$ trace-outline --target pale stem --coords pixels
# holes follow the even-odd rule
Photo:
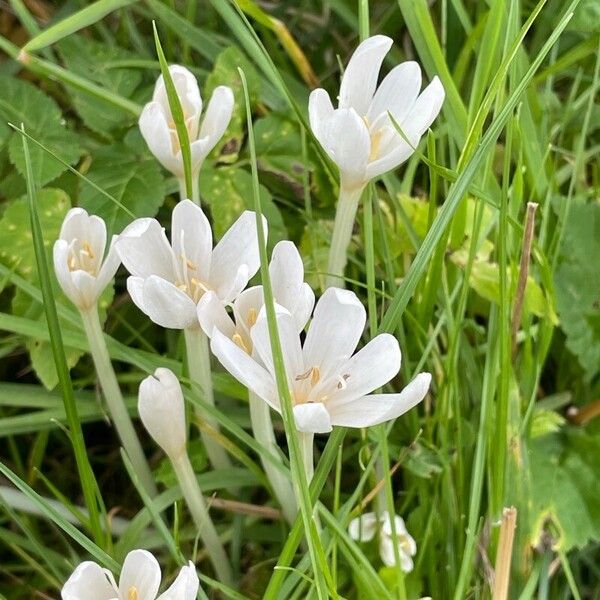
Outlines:
[[[214,407],[214,396],[213,392],[208,339],[200,327],[184,329],[187,355],[188,370],[191,381],[199,387],[202,399],[207,403]],[[201,430],[201,436],[212,466],[216,469],[226,469],[231,467],[231,463],[225,449],[207,432]],[[210,415],[204,413],[200,407],[195,406],[196,416],[209,424],[215,431],[219,430],[218,422]]]
[[[188,198],[187,190],[186,188],[185,177],[178,179],[180,200],[189,199],[195,203],[200,206],[199,181],[199,173],[192,173],[192,197]]]
[[[341,185],[337,205],[334,226],[328,261],[326,283],[326,288],[334,286],[339,287],[345,287],[343,276],[347,260],[347,256],[348,248],[350,243],[359,201],[364,188],[363,186],[356,188],[348,189]]]
[[[249,403],[251,423],[254,437],[261,446],[261,463],[268,479],[286,520],[292,525],[295,521],[298,509],[292,484],[273,460],[282,464],[281,455],[278,451],[278,446],[275,438],[269,405],[259,397],[249,391]],[[269,454],[274,460],[268,459]]]
[[[157,492],[154,480],[150,469],[126,407],[123,398],[109,355],[99,317],[97,306],[93,306],[80,311],[84,327],[98,379],[113,423],[119,436],[121,442],[146,492],[151,496],[155,496]]]
[[[307,480],[310,486],[314,473],[314,459],[313,455],[314,437],[314,433],[298,432],[298,436],[302,460],[306,475]]]
[[[228,558],[215,527],[210,518],[207,505],[201,491],[187,453],[183,452],[180,456],[170,458],[181,488],[182,494],[187,504],[199,534],[204,544],[210,560],[220,580],[227,585],[232,585],[233,581],[232,572]]]
[[[508,596],[513,545],[515,533],[517,514],[516,508],[512,507],[503,509],[503,513],[496,559],[493,592],[492,596],[493,600],[506,600]]]

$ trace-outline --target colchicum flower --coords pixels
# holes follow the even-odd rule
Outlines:
[[[417,62],[410,61],[402,63],[391,70],[378,87],[377,85],[380,67],[393,42],[389,37],[377,35],[367,39],[360,44],[351,58],[343,75],[340,87],[338,108],[334,109],[328,93],[323,89],[315,89],[309,97],[309,115],[311,127],[316,137],[330,157],[340,169],[341,185],[345,189],[363,188],[370,180],[395,168],[410,157],[422,136],[440,111],[445,95],[443,86],[436,76],[421,94],[421,70]],[[387,112],[391,114],[408,141],[403,138],[394,126]]]
[[[303,347],[301,344],[297,326],[290,313],[278,306],[277,321],[289,385],[292,394],[294,415],[298,431],[308,433],[326,433],[331,431],[333,426],[364,427],[378,424],[398,417],[423,399],[429,388],[431,377],[429,373],[421,373],[399,394],[369,394],[389,382],[400,370],[401,354],[397,340],[389,334],[378,335],[355,355],[354,353],[366,322],[366,310],[353,292],[330,287],[318,301]],[[223,366],[237,379],[265,401],[276,411],[281,412],[265,311],[262,310],[249,334],[258,359],[252,358],[230,338],[216,329],[212,333],[211,348]]]
[[[187,434],[183,394],[179,381],[173,372],[166,368],[157,368],[153,376],[146,377],[140,384],[138,399],[138,411],[145,428],[155,441],[165,452],[168,456],[175,459],[186,450]]]
[[[64,293],[78,308],[83,310],[93,307],[104,290],[112,280],[121,262],[113,246],[117,236],[113,237],[108,253],[104,258],[107,238],[106,224],[99,216],[89,215],[83,208],[72,208],[66,215],[61,228],[60,235],[53,248],[53,260],[56,277]]]
[[[374,512],[366,513],[351,521],[348,530],[350,537],[356,541],[367,542],[371,541],[379,530],[379,545],[380,557],[386,566],[396,566],[395,547],[397,547],[400,560],[401,569],[406,573],[412,571],[414,566],[412,557],[416,554],[417,547],[414,538],[408,533],[404,520],[395,514],[394,521],[396,537],[393,537],[390,517],[388,512],[384,511],[379,518]]]
[[[122,262],[131,274],[127,281],[127,287],[133,301],[152,321],[166,328],[183,329],[196,327],[198,323],[196,306],[206,292],[213,291],[221,303],[226,305],[234,301],[257,271],[260,264],[255,212],[246,211],[242,214],[213,249],[212,231],[208,220],[200,208],[189,200],[182,200],[172,212],[171,245],[167,239],[164,229],[157,220],[150,218],[137,219],[123,231],[116,243],[116,247]],[[265,232],[267,226],[263,218]]]
[[[312,312],[315,300],[314,293],[309,285],[304,282],[304,267],[296,246],[290,241],[280,241],[273,249],[269,270],[275,302],[287,310],[292,316],[298,332],[303,330]],[[232,340],[248,354],[252,354],[252,341],[250,333],[264,304],[263,290],[262,286],[254,286],[242,292],[233,303],[233,319],[227,312],[223,304],[214,292],[206,292],[198,304],[198,319],[203,330],[210,338],[215,328]]]
[[[169,71],[181,104],[190,142],[192,171],[196,176],[205,158],[220,140],[228,126],[231,118],[234,104],[233,90],[225,86],[218,86],[212,94],[201,125],[200,120],[203,105],[197,81],[193,74],[187,68],[177,65],[171,65]],[[139,120],[140,130],[150,150],[163,166],[181,180],[184,176],[184,169],[180,143],[169,104],[164,81],[161,74],[155,85],[152,101],[145,105]]]
[[[62,588],[61,597],[65,600],[195,600],[199,589],[199,579],[194,566],[191,561],[180,570],[179,574],[171,586],[163,593],[157,597],[161,581],[161,569],[155,557],[150,553],[144,550],[133,550],[126,556],[121,573],[118,586],[112,573],[93,562],[89,561],[84,562],[79,565]]]

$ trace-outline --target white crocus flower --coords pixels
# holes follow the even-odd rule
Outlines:
[[[153,375],[143,380],[140,385],[138,399],[138,411],[145,428],[155,441],[165,452],[169,457],[176,459],[186,450],[187,434],[183,393],[179,381],[173,372],[166,368],[158,368]]]
[[[368,542],[372,540],[377,532],[379,532],[379,546],[380,556],[384,564],[388,566],[395,566],[396,562],[395,548],[398,549],[401,569],[406,573],[412,571],[414,566],[412,557],[416,554],[417,547],[415,541],[407,530],[404,520],[398,515],[394,515],[395,537],[393,535],[389,512],[385,511],[378,517],[374,512],[366,513],[351,521],[348,530],[352,539],[363,542]]]
[[[206,292],[213,291],[221,303],[226,305],[234,301],[258,269],[260,262],[255,213],[246,210],[237,220],[213,249],[212,231],[208,220],[200,208],[189,200],[182,200],[172,212],[171,245],[167,239],[164,229],[157,220],[150,218],[137,219],[123,231],[116,243],[116,247],[123,263],[130,273],[127,283],[128,290],[134,302],[152,321],[164,327],[178,329],[192,328],[198,325],[196,306]],[[266,220],[262,220],[266,232]]]
[[[168,589],[157,597],[161,581],[161,569],[155,557],[150,553],[144,550],[133,550],[126,556],[121,573],[118,586],[112,573],[93,562],[89,561],[84,562],[79,565],[62,588],[61,594],[62,600],[195,600],[199,589],[199,580],[194,566],[191,561],[181,569],[176,579]]]
[[[196,177],[205,158],[220,140],[228,126],[231,118],[234,104],[233,91],[227,86],[218,86],[213,92],[201,124],[202,100],[195,76],[183,66],[173,65],[168,68],[182,108],[190,143],[192,171]],[[169,104],[164,80],[161,74],[156,83],[152,101],[145,105],[139,120],[140,130],[150,150],[163,166],[181,180],[185,177],[180,143]]]
[[[269,270],[275,301],[292,315],[298,332],[303,330],[313,310],[315,298],[312,289],[304,280],[304,268],[301,257],[295,245],[289,241],[280,241],[273,249]],[[222,303],[214,292],[206,292],[198,304],[198,316],[200,324],[206,334],[210,337],[215,328],[231,339],[246,352],[252,355],[252,341],[250,333],[264,304],[263,290],[262,286],[254,286],[242,292],[232,305],[233,317],[229,315]]]
[[[399,372],[401,355],[397,340],[389,334],[378,335],[355,355],[354,353],[366,322],[365,309],[353,292],[330,287],[319,301],[302,347],[296,324],[288,311],[278,306],[277,322],[293,404],[294,415],[298,431],[306,433],[326,433],[331,431],[333,426],[364,427],[378,424],[398,417],[423,399],[430,385],[431,375],[421,372],[402,392],[395,394],[373,394],[369,393],[389,382]],[[263,309],[250,333],[253,346],[259,360],[255,360],[228,337],[215,328],[211,341],[211,349],[225,368],[242,383],[265,401],[276,411],[281,412],[266,316]]]
[[[370,180],[395,168],[410,157],[422,136],[440,111],[445,95],[443,86],[437,76],[421,93],[421,70],[418,64],[412,61],[402,63],[393,68],[377,87],[378,78],[381,65],[393,42],[388,36],[376,35],[365,40],[356,49],[347,66],[340,85],[338,109],[334,109],[328,93],[323,89],[316,89],[311,93],[309,101],[309,114],[311,127],[315,135],[327,153],[340,169],[342,187],[348,189],[363,188]],[[406,138],[401,137],[388,114],[391,114]]]
[[[64,293],[79,309],[86,310],[96,305],[98,299],[113,278],[120,264],[120,260],[114,248],[115,235],[105,258],[107,235],[105,222],[99,216],[89,215],[83,208],[72,208],[66,215],[61,228],[60,235],[53,248],[53,260],[56,277]]]

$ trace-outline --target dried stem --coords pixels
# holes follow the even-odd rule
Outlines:
[[[495,573],[492,600],[506,600],[508,596],[510,572],[511,566],[513,544],[516,526],[517,512],[516,507],[504,508],[502,519],[495,568]]]

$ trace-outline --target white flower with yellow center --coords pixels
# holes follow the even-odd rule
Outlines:
[[[200,324],[205,333],[210,337],[215,328],[228,337],[247,353],[252,354],[253,345],[250,333],[264,305],[263,286],[255,286],[243,291],[232,305],[233,318],[229,314],[214,292],[207,292],[198,303],[198,316]],[[303,330],[313,310],[315,298],[314,293],[308,284],[304,282],[304,268],[301,257],[295,245],[289,241],[281,241],[274,247],[269,268],[271,282],[275,301],[292,315],[299,333]]]
[[[412,571],[414,566],[412,557],[416,554],[417,548],[414,538],[408,533],[404,520],[399,516],[395,514],[394,519],[395,538],[393,534],[389,512],[385,511],[378,517],[374,512],[366,513],[351,521],[348,529],[350,537],[355,540],[363,542],[370,542],[379,532],[379,546],[380,556],[385,566],[395,566],[396,562],[395,548],[397,547],[401,569],[406,573]]]
[[[417,62],[408,61],[394,67],[377,87],[381,65],[393,42],[388,36],[376,35],[365,40],[357,47],[346,68],[340,86],[338,108],[334,109],[328,93],[323,89],[315,89],[309,97],[309,114],[311,127],[317,139],[340,170],[341,186],[347,189],[363,188],[370,180],[395,168],[410,157],[422,136],[427,130],[441,109],[445,94],[443,86],[436,76],[421,93],[421,69]],[[406,139],[397,131],[388,114],[393,117]]]
[[[72,208],[66,215],[61,228],[60,235],[53,248],[53,258],[56,277],[65,295],[80,309],[88,309],[95,305],[99,297],[114,277],[120,263],[119,257],[114,248],[115,235],[105,258],[107,235],[105,222],[99,216],[89,215],[83,208]]]
[[[195,76],[183,66],[173,65],[168,68],[182,108],[190,143],[192,170],[195,178],[206,157],[222,137],[230,122],[234,104],[233,91],[227,86],[218,86],[213,92],[203,120],[200,124],[203,103]],[[151,102],[145,105],[139,120],[140,130],[150,150],[163,166],[181,180],[185,176],[180,142],[169,104],[165,85],[162,75],[157,80]]]
[[[260,263],[255,213],[246,210],[237,220],[213,249],[212,231],[208,220],[200,208],[189,200],[182,200],[172,212],[171,245],[167,239],[164,229],[157,220],[150,218],[137,219],[123,231],[116,243],[116,247],[122,262],[131,274],[127,281],[127,287],[133,301],[152,321],[166,328],[183,329],[198,326],[196,307],[205,292],[212,291],[224,306],[233,302],[258,270]],[[265,230],[267,226],[263,218]]]
[[[173,584],[163,593],[157,596],[161,581],[161,569],[155,557],[150,553],[144,550],[133,550],[126,556],[120,576],[118,586],[112,573],[93,562],[87,561],[80,564],[75,570],[63,587],[61,593],[62,600],[195,600],[199,589],[199,579],[192,561],[182,568]]]
[[[364,427],[378,424],[398,417],[423,399],[429,388],[431,377],[429,373],[421,373],[398,394],[370,394],[396,376],[400,368],[401,354],[397,340],[389,334],[378,335],[358,352],[354,354],[366,322],[366,310],[353,292],[330,287],[318,302],[303,346],[293,316],[282,307],[278,307],[277,321],[289,386],[294,404],[293,409],[298,431],[308,433],[326,433],[331,431],[333,426]],[[230,338],[216,329],[212,333],[211,348],[223,366],[237,379],[277,411],[281,412],[266,316],[263,309],[250,333],[256,359],[252,357]]]

